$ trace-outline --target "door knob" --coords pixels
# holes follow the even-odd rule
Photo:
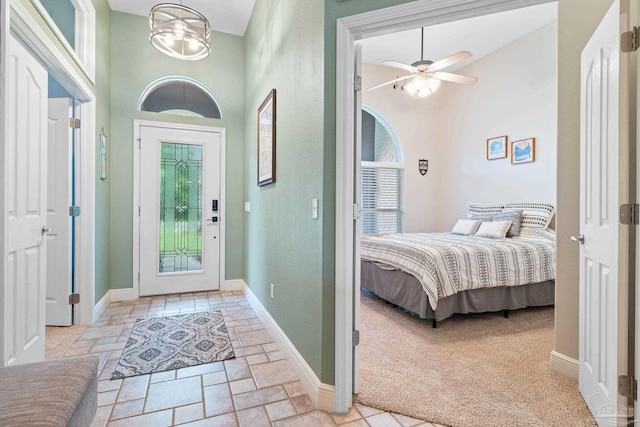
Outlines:
[[[45,226],[43,226],[41,230],[41,233],[44,237],[45,235],[50,236],[57,236],[57,234],[52,234],[53,228]]]
[[[584,244],[585,239],[583,234],[579,234],[578,236],[571,236],[570,238],[573,242],[577,242],[581,244]]]

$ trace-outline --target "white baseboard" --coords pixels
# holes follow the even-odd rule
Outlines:
[[[283,331],[248,286],[242,281],[243,289],[248,301],[261,319],[273,335],[293,366],[301,380],[303,386],[316,406],[322,410],[330,413],[334,411],[334,401],[335,389],[333,385],[326,384],[322,383]]]
[[[232,280],[226,280],[221,284],[220,289],[222,291],[236,291],[243,290],[246,285],[243,279],[234,279]]]
[[[105,295],[101,298],[99,302],[94,305],[93,310],[93,318],[92,323],[97,321],[97,319],[101,316],[105,309],[108,304],[113,301],[121,301],[130,300],[138,298],[138,297],[135,293],[133,288],[127,288],[125,289],[109,289]]]
[[[106,294],[101,298],[99,302],[95,304],[93,308],[92,323],[95,323],[100,317],[111,300],[110,290],[108,290]]]
[[[126,288],[122,289],[111,289],[109,290],[111,301],[122,301],[133,300],[138,298],[138,296],[134,290],[134,288]]]
[[[578,381],[579,375],[579,361],[562,354],[552,350],[550,357],[550,365],[552,370],[576,381]]]

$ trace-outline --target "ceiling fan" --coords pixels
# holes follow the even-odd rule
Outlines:
[[[395,61],[384,61],[383,64],[410,72],[409,74],[368,88],[368,90],[374,90],[391,84],[395,84],[403,80],[407,83],[401,87],[407,91],[420,97],[425,97],[436,91],[440,85],[441,80],[453,83],[471,85],[477,82],[478,78],[469,76],[441,71],[439,71],[469,58],[473,55],[466,51],[461,51],[452,55],[435,62],[424,59],[424,27],[421,30],[421,59],[409,65]]]

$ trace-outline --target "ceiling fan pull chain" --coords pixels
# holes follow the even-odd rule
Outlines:
[[[421,61],[424,61],[424,27],[422,27],[421,30]]]

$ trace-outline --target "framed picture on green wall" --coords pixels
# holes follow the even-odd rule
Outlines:
[[[273,88],[269,94],[258,109],[257,126],[258,139],[257,148],[257,186],[263,186],[275,182],[276,162],[276,90]]]

